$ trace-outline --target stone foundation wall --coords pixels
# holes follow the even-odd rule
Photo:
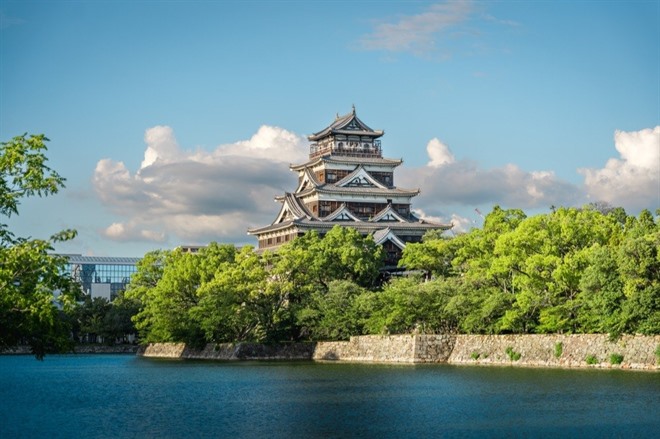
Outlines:
[[[318,342],[313,356],[314,360],[327,360],[359,362],[410,363],[447,362],[455,342],[455,336],[449,335],[421,335],[409,334],[407,335],[392,335],[386,336],[372,335],[351,337],[349,341],[343,342]]]
[[[376,362],[399,363],[411,363],[415,361],[415,335],[397,335],[389,336],[369,335],[365,336],[351,337],[349,341],[341,342],[321,342],[317,343],[313,356],[313,360],[328,360],[356,362]]]
[[[583,367],[660,370],[656,350],[660,348],[660,336],[623,336],[615,341],[610,341],[607,335],[428,335],[408,334],[383,336],[376,335],[351,337],[349,341],[267,345],[251,343],[225,344],[210,344],[201,350],[190,349],[181,343],[152,344],[142,348],[139,354],[148,357],[223,360],[300,360],[399,363],[443,363],[467,365],[502,365],[556,367],[570,368]],[[612,356],[622,357],[619,365],[612,361]]]
[[[655,352],[660,346],[660,336],[623,336],[614,341],[610,341],[607,335],[593,334],[574,335],[456,335],[456,344],[447,362],[454,364],[487,364],[556,367],[584,367],[638,369],[660,369]],[[613,355],[623,356],[621,364],[612,364],[611,359]],[[587,357],[593,357],[590,359],[593,364],[587,362]]]
[[[268,345],[253,343],[230,343],[208,344],[202,349],[195,349],[187,347],[184,343],[153,343],[142,348],[137,354],[147,357],[217,360],[307,360],[311,359],[314,348],[314,343],[300,343],[273,345]]]

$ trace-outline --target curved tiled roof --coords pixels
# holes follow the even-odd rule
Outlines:
[[[296,194],[296,196],[306,196],[316,191],[320,193],[337,194],[342,194],[361,195],[359,194],[370,195],[395,196],[409,196],[411,197],[416,196],[420,193],[420,189],[411,190],[395,188],[361,187],[338,187],[332,184],[324,184],[314,188],[310,188]]]
[[[334,164],[345,164],[357,166],[361,164],[366,165],[378,165],[396,167],[403,163],[403,159],[392,159],[376,157],[355,157],[331,155],[329,156],[322,156],[314,159],[302,164],[296,165],[291,164],[289,167],[292,171],[299,171],[309,167],[315,166],[321,162],[324,162]]]
[[[307,137],[311,141],[315,141],[333,134],[357,135],[364,136],[368,136],[373,138],[377,138],[383,135],[384,131],[380,130],[376,131],[372,129],[359,119],[356,114],[354,105],[352,111],[352,112],[346,115],[339,117],[337,117],[333,123],[324,129]]]
[[[364,221],[322,221],[318,219],[310,219],[302,218],[298,219],[290,220],[268,226],[248,230],[248,234],[254,235],[291,228],[296,228],[301,231],[314,230],[328,230],[336,225],[353,228],[361,232],[370,233],[383,228],[383,223]],[[419,233],[434,229],[438,229],[447,230],[451,228],[452,224],[436,224],[423,221],[417,222],[407,222],[403,223],[397,222],[387,223],[387,227],[394,233],[409,232],[415,232]]]

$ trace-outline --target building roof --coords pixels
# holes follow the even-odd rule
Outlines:
[[[83,264],[106,265],[135,265],[143,258],[127,257],[113,257],[91,256],[85,256],[78,254],[57,254],[57,256],[62,256],[67,258],[69,264]]]
[[[330,135],[339,134],[365,136],[376,138],[381,137],[385,132],[381,130],[376,131],[372,129],[359,119],[356,114],[355,106],[353,106],[352,112],[346,115],[336,118],[334,122],[324,129],[307,137],[311,141],[317,141]]]
[[[315,187],[310,187],[296,194],[298,196],[305,196],[315,192],[333,194],[360,195],[379,195],[384,197],[395,196],[407,196],[412,197],[418,195],[421,191],[418,189],[410,190],[406,189],[394,188],[364,187],[339,187],[333,184],[325,184]]]
[[[390,166],[393,168],[400,165],[404,161],[401,159],[391,159],[379,157],[356,157],[332,155],[330,156],[321,156],[300,165],[290,165],[290,169],[294,171],[299,171],[304,169],[313,167],[322,162],[332,164],[361,165],[373,165]]]
[[[324,221],[317,219],[312,219],[303,218],[299,219],[292,219],[279,223],[263,227],[248,230],[248,234],[254,235],[283,230],[290,228],[295,229],[302,232],[310,230],[322,230],[327,231],[336,225],[353,228],[364,233],[372,233],[380,229],[388,228],[394,233],[418,233],[438,229],[446,230],[450,229],[452,225],[444,225],[426,222],[427,221],[401,223],[397,222],[388,223],[364,221]]]
[[[389,205],[369,220],[360,220],[349,212],[345,204],[340,205],[334,212],[327,216],[320,218],[311,214],[300,200],[288,192],[283,201],[283,205],[276,219],[271,225],[248,230],[248,234],[256,235],[264,233],[282,230],[289,228],[296,228],[301,230],[322,229],[329,229],[336,225],[354,228],[362,232],[369,233],[381,229],[385,226],[394,232],[411,231],[418,232],[433,229],[450,229],[453,225],[434,223],[419,219],[413,215],[407,218],[399,214]]]

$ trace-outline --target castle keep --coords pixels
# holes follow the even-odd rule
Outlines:
[[[445,230],[451,228],[451,224],[432,223],[416,217],[411,211],[411,199],[419,194],[419,189],[403,189],[395,186],[394,171],[403,160],[383,158],[380,138],[385,133],[381,130],[373,130],[358,118],[354,106],[352,112],[344,116],[339,116],[326,128],[309,136],[310,144],[309,160],[305,163],[290,166],[291,171],[298,173],[298,184],[296,189],[276,198],[282,205],[279,213],[271,225],[248,230],[248,234],[257,236],[259,250],[274,249],[308,231],[315,230],[322,235],[336,225],[354,228],[363,234],[371,234],[377,244],[382,244],[386,252],[386,265],[394,266],[400,258],[403,249],[408,242],[419,242],[426,231],[436,229]]]

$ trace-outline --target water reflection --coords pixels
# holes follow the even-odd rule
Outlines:
[[[588,371],[494,367],[461,367],[442,365],[373,365],[299,362],[225,363],[157,360],[115,355],[101,356],[48,356],[44,362],[37,362],[31,357],[0,357],[0,437],[288,437],[618,437],[656,437],[660,422],[657,415],[660,404],[660,375],[654,372]]]

